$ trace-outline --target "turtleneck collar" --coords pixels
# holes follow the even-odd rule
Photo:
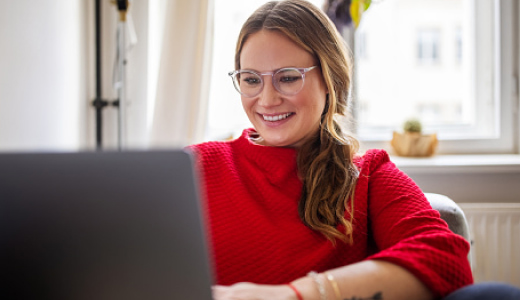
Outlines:
[[[276,147],[259,145],[252,140],[251,136],[256,134],[255,129],[249,128],[251,129],[245,129],[240,137],[233,142],[236,146],[239,153],[234,154],[244,156],[252,163],[255,164],[257,168],[270,172],[274,176],[281,176],[288,175],[289,172],[293,174],[297,171],[297,151],[295,148],[283,147]]]

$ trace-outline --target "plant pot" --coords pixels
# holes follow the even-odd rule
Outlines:
[[[392,146],[396,155],[401,156],[421,157],[432,156],[435,152],[438,144],[438,140],[436,134],[429,134],[427,135],[416,132],[404,132],[406,133],[393,132],[393,137],[391,143]]]

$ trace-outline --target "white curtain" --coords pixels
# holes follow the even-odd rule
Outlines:
[[[208,100],[212,47],[213,25],[213,0],[192,0],[188,1],[180,0],[149,0],[148,74],[147,109],[148,147],[154,148],[175,147],[184,146],[202,141],[206,125],[207,105]]]

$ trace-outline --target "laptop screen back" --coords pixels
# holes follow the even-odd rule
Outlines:
[[[46,154],[0,154],[0,237],[2,284],[1,299],[211,299],[211,274],[209,270],[207,247],[200,214],[198,193],[191,158],[186,152],[179,151],[149,152],[76,153]]]

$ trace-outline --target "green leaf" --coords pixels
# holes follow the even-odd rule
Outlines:
[[[371,0],[352,0],[350,7],[350,12],[351,16],[356,28],[358,27],[361,20],[361,17],[364,12],[368,9],[371,3]]]

